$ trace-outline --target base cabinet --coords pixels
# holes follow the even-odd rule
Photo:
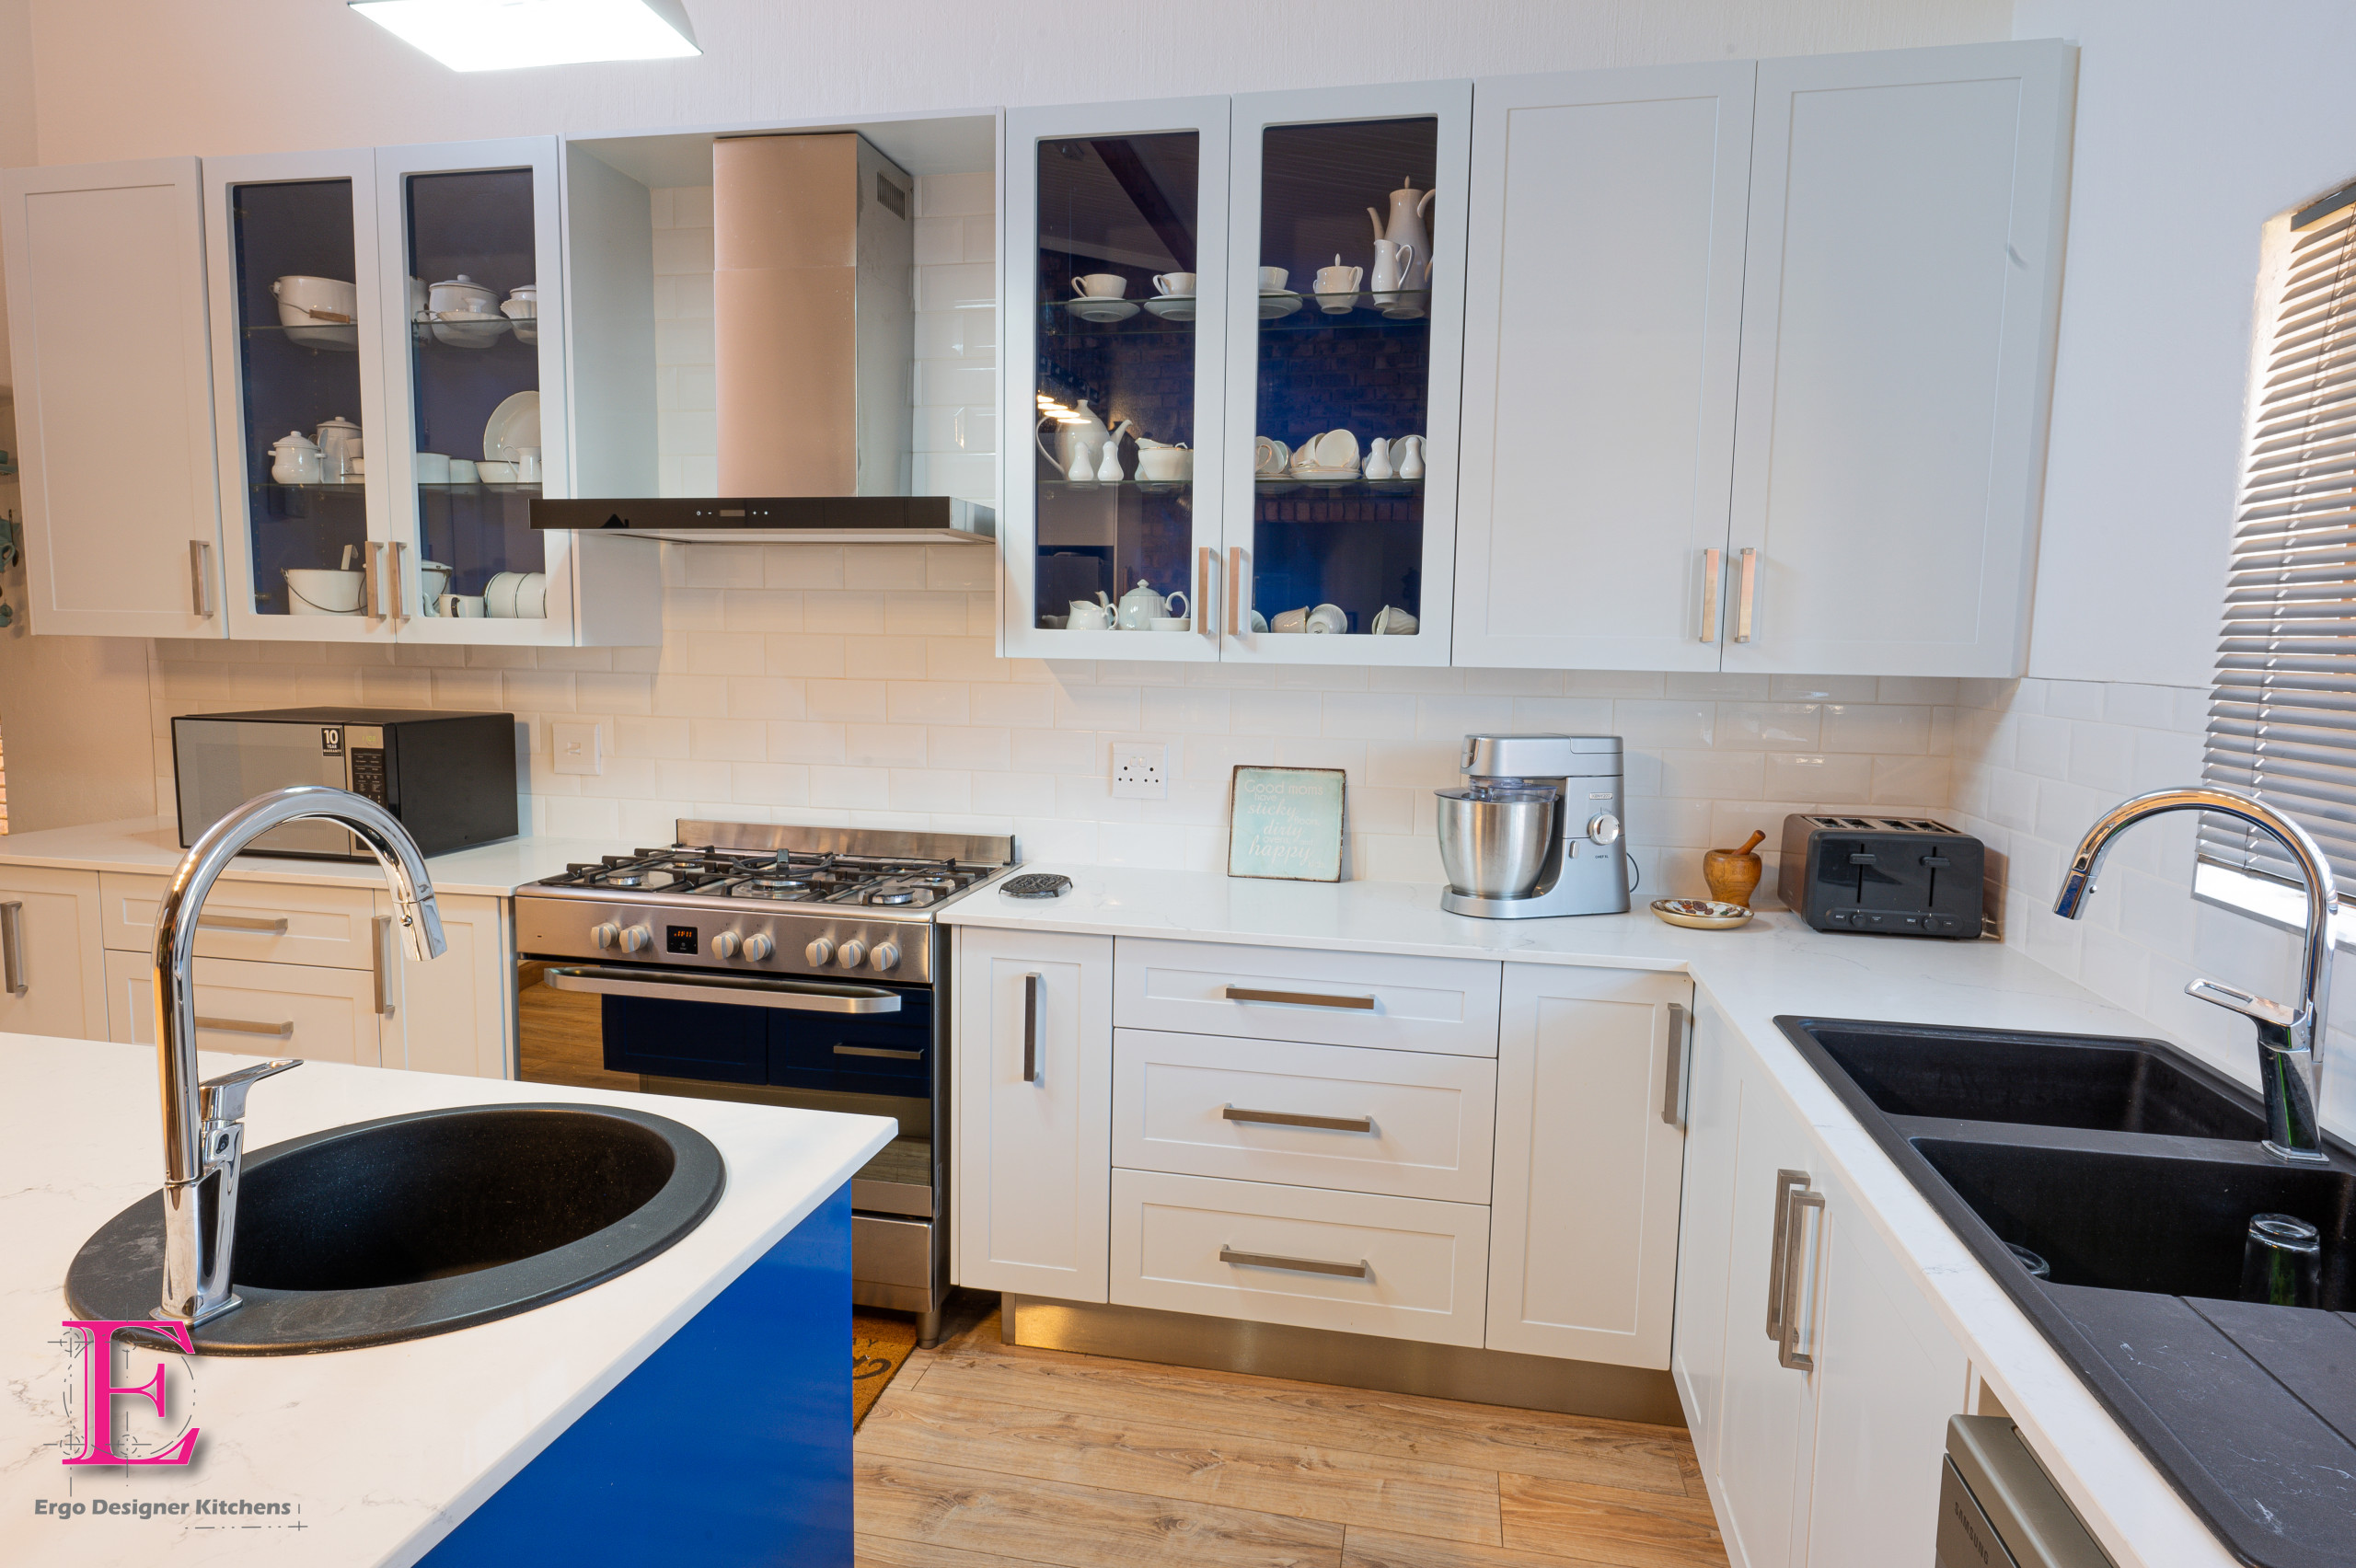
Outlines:
[[[0,868],[0,1032],[87,1039],[105,1032],[107,1011],[105,981],[99,963],[100,896],[97,873],[29,867]]]

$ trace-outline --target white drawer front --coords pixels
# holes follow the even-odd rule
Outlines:
[[[210,891],[200,912],[195,951],[198,956],[353,969],[372,969],[372,920],[375,911],[373,891],[365,887],[330,887],[223,878]],[[155,923],[167,878],[109,872],[100,874],[103,944],[110,951],[152,952]]]
[[[1483,1343],[1489,1212],[1484,1206],[1121,1170],[1114,1170],[1110,1299],[1118,1304],[1470,1346]]]
[[[1114,1164],[1126,1168],[1477,1204],[1490,1201],[1496,1066],[1491,1059],[1118,1029],[1115,1032]]]
[[[1120,938],[1115,946],[1115,1023],[1123,1027],[1484,1056],[1496,1055],[1501,964],[1492,962]]]
[[[370,975],[340,969],[199,958],[194,966],[199,1050],[381,1066],[380,1016],[375,1012]],[[111,951],[105,955],[110,1039],[150,1045],[155,1040],[154,968],[145,955]]]

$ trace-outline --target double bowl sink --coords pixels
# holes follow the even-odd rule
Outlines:
[[[2292,1167],[2265,1153],[2263,1107],[2255,1095],[2161,1042],[1792,1017],[1776,1020],[1795,1046],[2195,1508],[2244,1561],[2274,1568],[2348,1562],[2356,1513],[2356,1157],[2335,1142],[2325,1163]],[[2242,1301],[2245,1241],[2258,1214],[2293,1215],[2321,1232],[2321,1272],[2316,1309]]]

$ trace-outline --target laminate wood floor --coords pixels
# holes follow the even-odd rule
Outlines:
[[[855,1442],[860,1568],[1725,1568],[1727,1562],[1685,1435],[1674,1429],[1004,1346],[995,1313],[929,1351],[916,1351],[860,1427]]]

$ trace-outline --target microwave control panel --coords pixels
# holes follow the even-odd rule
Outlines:
[[[346,727],[344,737],[350,790],[381,806],[390,806],[387,795],[387,763],[382,726],[354,724]]]

